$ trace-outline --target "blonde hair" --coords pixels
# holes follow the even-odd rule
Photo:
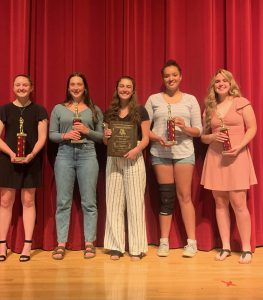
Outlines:
[[[217,75],[220,74],[227,80],[230,84],[229,96],[236,97],[240,97],[241,93],[240,89],[231,72],[227,70],[223,69],[218,69],[212,78],[209,85],[208,90],[208,94],[206,98],[205,99],[205,117],[206,125],[205,129],[208,133],[211,129],[211,121],[212,115],[216,109],[218,102],[219,104],[219,99],[218,95],[215,91],[214,87]]]

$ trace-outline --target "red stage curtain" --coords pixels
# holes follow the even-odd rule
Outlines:
[[[260,76],[263,70],[263,44],[262,40],[263,28],[263,4],[261,0],[120,0],[1,0],[0,5],[0,33],[1,37],[0,50],[1,55],[0,68],[0,105],[13,100],[12,89],[12,80],[17,73],[29,73],[35,83],[34,98],[36,102],[45,106],[50,113],[56,103],[63,101],[67,77],[73,71],[81,71],[87,75],[91,96],[104,112],[110,102],[116,81],[120,75],[127,74],[135,77],[140,102],[144,104],[150,94],[158,92],[162,85],[160,71],[162,64],[169,58],[174,58],[181,64],[183,71],[182,89],[196,96],[203,111],[203,102],[210,78],[217,68],[222,67],[231,70],[240,84],[244,96],[251,100],[256,113],[258,124],[258,134],[250,146],[259,182],[249,193],[248,202],[252,217],[252,247],[263,245],[263,192],[260,180],[263,165],[261,137],[263,133],[261,101],[263,99]],[[33,247],[51,250],[56,244],[55,216],[56,194],[53,167],[57,146],[47,141],[44,169],[44,185],[37,193],[37,221],[35,230]],[[215,219],[215,208],[211,192],[203,189],[199,184],[206,147],[195,138],[196,156],[197,161],[194,174],[192,191],[197,217],[197,235],[199,250],[209,250],[221,245]],[[147,170],[146,207],[147,232],[149,244],[158,244],[159,238],[158,211],[158,188],[149,160],[149,148],[145,154]],[[98,145],[98,154],[100,169],[98,188],[98,205],[99,213],[97,245],[102,246],[105,220],[105,170],[106,158],[104,145]],[[72,211],[68,248],[79,250],[84,246],[83,236],[82,215],[79,200],[79,194],[76,186]],[[23,233],[20,198],[18,194],[15,204],[11,227],[8,237],[8,243],[13,251],[20,252],[24,238]],[[170,238],[171,247],[182,247],[185,243],[186,236],[177,202]],[[240,240],[233,216],[232,250],[240,250]]]

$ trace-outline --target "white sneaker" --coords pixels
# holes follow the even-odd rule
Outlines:
[[[192,257],[196,255],[197,251],[197,245],[195,240],[192,240],[188,239],[187,242],[188,244],[184,247],[183,256],[186,257]]]
[[[160,239],[160,243],[159,247],[157,251],[157,255],[161,257],[167,257],[169,254],[169,244],[168,239]]]

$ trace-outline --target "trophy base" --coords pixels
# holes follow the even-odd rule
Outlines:
[[[26,157],[16,157],[14,163],[18,163],[26,159]]]
[[[165,145],[170,146],[172,146],[176,144],[176,142],[174,141],[167,141],[166,140]]]
[[[82,140],[71,140],[71,143],[74,144],[81,144],[85,142]]]

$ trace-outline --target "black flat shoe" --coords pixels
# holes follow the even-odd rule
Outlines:
[[[113,260],[119,260],[121,256],[122,257],[123,257],[123,253],[119,252],[121,251],[115,250],[111,250],[110,253],[110,259]]]
[[[141,253],[138,255],[131,255],[130,253],[131,261],[140,261],[145,255],[146,257],[145,253]]]

